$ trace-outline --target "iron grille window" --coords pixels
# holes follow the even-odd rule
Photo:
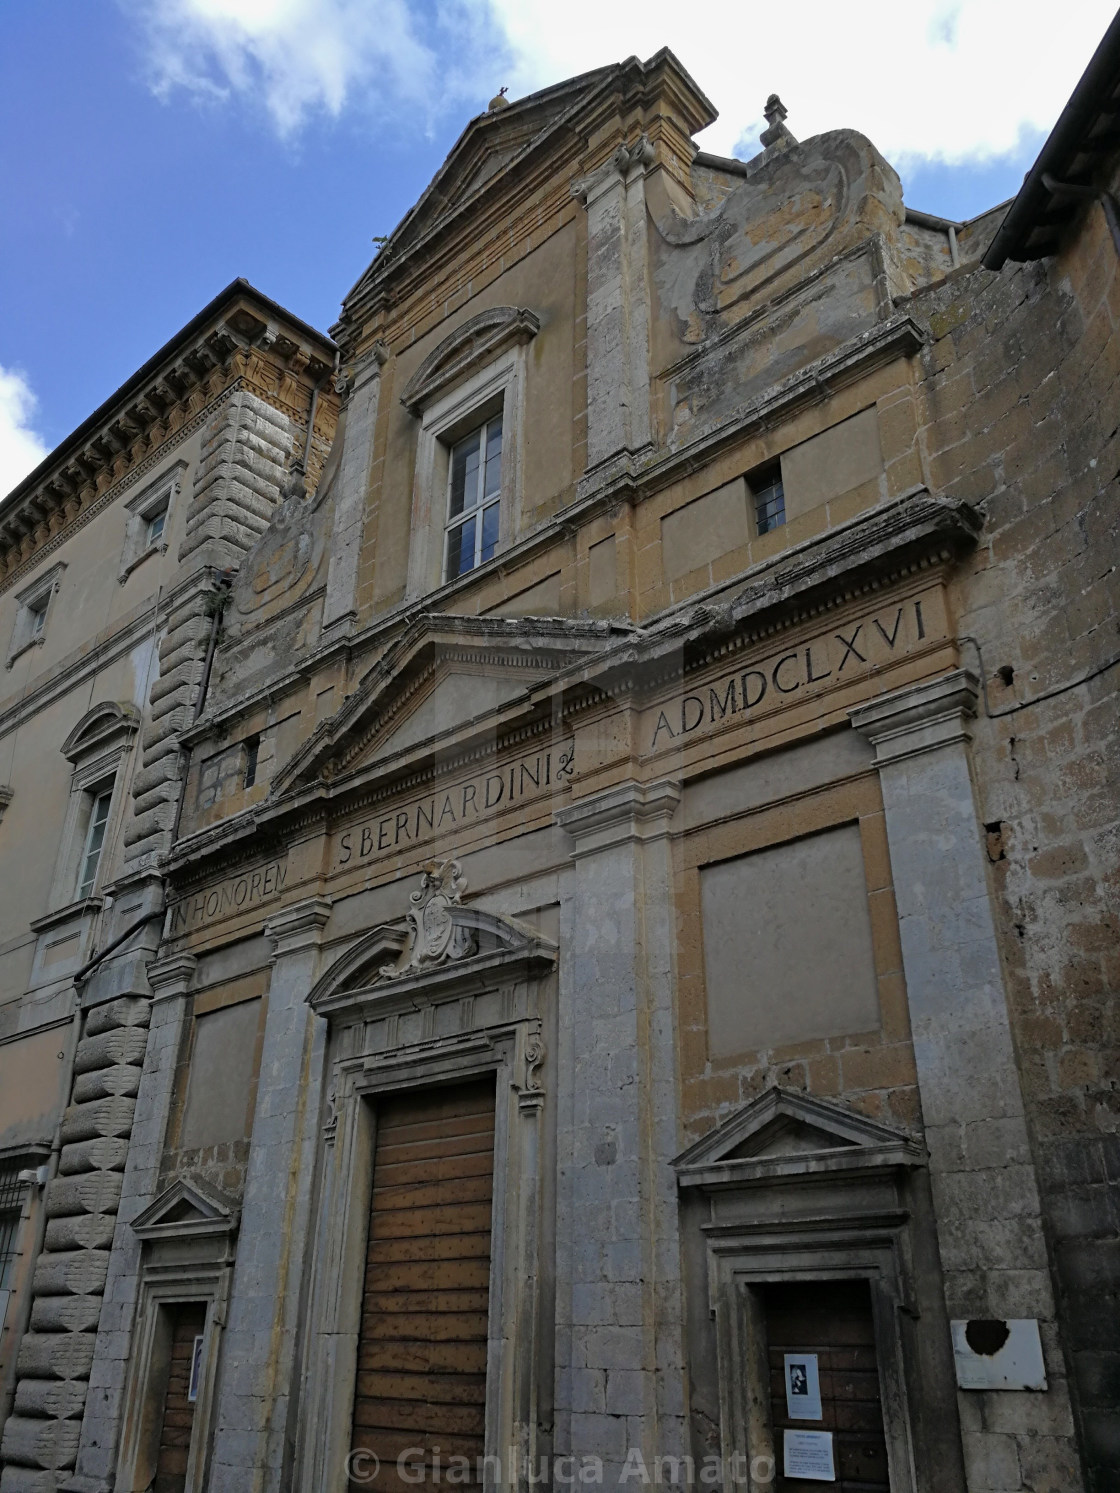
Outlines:
[[[762,535],[785,524],[784,492],[780,464],[774,463],[748,475],[747,481],[753,500],[757,534]]]
[[[450,456],[448,517],[446,547],[445,580],[451,580],[488,561],[495,552],[499,537],[502,437],[502,418],[499,414],[455,444]]]
[[[0,1291],[9,1289],[16,1255],[16,1247],[23,1202],[23,1184],[17,1180],[19,1166],[0,1166]]]

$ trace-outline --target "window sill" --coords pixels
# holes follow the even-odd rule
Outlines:
[[[62,923],[99,912],[103,904],[103,898],[98,894],[92,894],[84,898],[77,899],[30,922],[29,926],[33,932],[38,933],[50,930]]]
[[[45,632],[13,649],[8,656],[5,667],[10,670],[18,659],[33,648],[42,646],[46,640]]]
[[[150,546],[141,553],[123,565],[118,576],[119,583],[123,585],[134,571],[145,561],[153,556],[166,554],[169,547],[165,541]]]

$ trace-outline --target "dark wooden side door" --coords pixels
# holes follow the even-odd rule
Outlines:
[[[437,1454],[444,1481],[452,1456],[467,1457],[472,1477],[484,1452],[484,1432],[494,1147],[495,1092],[493,1079],[387,1097],[377,1105],[373,1188],[360,1334],[352,1446],[375,1452],[382,1466],[376,1481],[352,1482],[350,1486],[395,1491],[410,1486],[397,1475],[396,1458],[408,1448],[423,1448],[429,1471]]]
[[[190,1398],[191,1376],[196,1339],[205,1333],[206,1303],[177,1303],[167,1308],[171,1330],[170,1362],[162,1415],[155,1476],[152,1485],[152,1493],[184,1493],[196,1402]]]
[[[864,1280],[772,1284],[764,1288],[769,1360],[772,1421],[778,1465],[775,1489],[808,1493],[812,1488],[835,1489],[837,1493],[890,1493],[870,1289]],[[832,1431],[836,1483],[824,1483],[784,1477],[782,1460],[783,1430],[787,1429]],[[818,1423],[788,1418],[783,1364],[787,1353],[812,1353],[818,1356],[822,1417]]]

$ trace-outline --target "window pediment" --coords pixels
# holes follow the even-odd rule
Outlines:
[[[122,748],[138,728],[140,723],[139,713],[132,703],[102,702],[87,712],[68,734],[61,747],[62,754],[73,763],[109,750]]]
[[[484,311],[471,318],[445,337],[423,361],[406,386],[401,398],[402,403],[412,414],[419,414],[428,403],[455,383],[482,368],[509,347],[526,343],[540,330],[540,319],[528,308],[504,306]]]

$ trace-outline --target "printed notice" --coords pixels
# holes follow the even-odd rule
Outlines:
[[[786,1429],[783,1433],[784,1441],[784,1470],[787,1477],[821,1481],[836,1481],[833,1451],[833,1437],[831,1432]]]
[[[822,1417],[821,1399],[817,1355],[805,1353],[784,1354],[787,1413],[791,1419],[819,1421]]]

